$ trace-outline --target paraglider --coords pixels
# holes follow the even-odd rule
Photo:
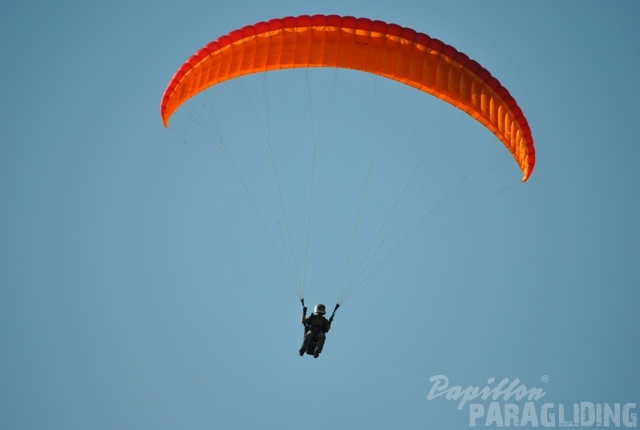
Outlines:
[[[361,71],[393,80],[444,101],[470,116],[492,133],[510,153],[522,173],[522,181],[526,181],[533,172],[536,159],[531,131],[527,120],[515,100],[492,74],[475,61],[445,43],[409,28],[370,19],[333,15],[304,15],[270,20],[243,27],[218,38],[193,54],[175,73],[165,90],[160,103],[160,112],[163,125],[167,127],[172,116],[183,104],[198,94],[218,84],[246,75],[288,69],[331,68]],[[301,283],[302,287],[297,292],[303,306],[304,341],[299,351],[300,355],[309,354],[317,358],[322,350],[336,310],[347,296],[365,281],[364,271],[371,263],[371,257],[384,242],[377,234],[369,249],[375,248],[358,267],[357,274],[351,284],[345,287],[330,318],[325,318],[326,306],[318,304],[308,318],[303,293],[305,276],[290,276],[292,283]],[[280,236],[288,248],[280,259],[293,261],[292,266],[296,265],[296,258],[290,258],[293,246],[288,232]],[[409,236],[423,221],[419,219],[402,233]],[[383,231],[391,217],[387,217],[379,231]],[[288,229],[285,215],[282,224]],[[252,201],[253,209],[258,212],[257,205]],[[263,227],[264,219],[258,214]],[[305,249],[305,274],[307,253]]]
[[[299,351],[299,355],[302,356],[306,353],[315,357],[313,358],[318,358],[323,349],[324,344],[326,339],[326,335],[329,331],[335,315],[336,310],[339,308],[339,304],[336,305],[332,314],[329,319],[325,318],[326,308],[324,304],[317,304],[314,308],[312,315],[306,317],[307,309],[304,305],[304,300],[302,299],[303,310],[302,323],[305,328],[303,339],[303,343]]]

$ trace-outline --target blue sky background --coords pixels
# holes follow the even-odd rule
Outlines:
[[[508,378],[545,391],[543,402],[571,405],[577,402],[623,403],[640,402],[640,292],[640,190],[635,175],[640,149],[637,132],[640,62],[638,53],[640,2],[283,1],[257,2],[3,2],[0,6],[0,202],[0,428],[34,428],[335,428],[468,428],[470,411],[443,397],[427,400],[431,376],[445,374],[453,385],[484,387],[488,378]],[[436,217],[399,256],[400,263],[351,296],[340,310],[319,360],[297,355],[301,334],[299,302],[261,235],[265,232],[240,203],[223,199],[224,178],[197,144],[181,142],[189,131],[163,128],[158,111],[160,97],[175,70],[200,46],[238,27],[276,17],[317,13],[365,16],[417,29],[456,47],[489,69],[517,99],[532,127],[538,162],[530,181],[521,185],[519,172],[508,162],[497,193],[487,198],[472,194],[448,212],[465,214],[453,224]],[[314,248],[304,295],[309,304],[334,303],[339,288],[332,285],[341,252],[332,246]],[[345,226],[328,211],[320,213],[316,240]],[[326,127],[327,141],[354,134],[353,123],[341,121]],[[400,124],[389,141],[413,142],[415,134]],[[338,101],[331,106],[337,119],[356,114]],[[230,107],[237,87],[228,86],[227,98],[209,100]],[[425,100],[425,119],[438,114],[438,103]],[[384,100],[387,84],[364,77],[378,86],[372,94]],[[242,140],[245,127],[239,126],[227,141]],[[421,103],[409,92],[408,111]],[[491,140],[471,126],[474,139]],[[245,173],[245,179],[260,184],[260,177]],[[339,153],[337,161],[351,160],[352,155]],[[350,73],[340,79],[350,87]]]

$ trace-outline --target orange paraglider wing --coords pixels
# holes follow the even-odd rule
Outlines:
[[[176,109],[189,98],[215,84],[247,74],[287,68],[330,67],[354,69],[387,77],[438,97],[467,113],[493,132],[512,154],[523,173],[523,182],[528,179],[534,168],[535,152],[530,128],[526,119],[512,96],[488,71],[464,54],[438,40],[408,28],[369,19],[332,15],[315,15],[275,19],[238,29],[208,44],[197,52],[180,67],[171,80],[161,100],[161,116],[165,127]]]

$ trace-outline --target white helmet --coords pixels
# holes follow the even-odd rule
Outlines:
[[[325,315],[326,311],[325,305],[321,304],[317,304],[314,308],[314,314],[317,315]]]

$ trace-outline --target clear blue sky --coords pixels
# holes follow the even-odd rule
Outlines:
[[[232,2],[3,2],[0,6],[0,214],[0,427],[4,429],[147,429],[274,428],[464,429],[469,427],[469,409],[443,397],[428,400],[433,375],[446,375],[452,385],[485,387],[488,378],[518,380],[547,394],[535,406],[580,403],[640,403],[640,189],[635,173],[640,155],[637,127],[640,95],[640,2],[428,1],[240,1]],[[202,45],[238,27],[275,17],[316,13],[364,16],[415,28],[458,48],[490,70],[515,96],[532,126],[538,157],[535,171],[528,183],[519,183],[519,173],[509,162],[499,188],[490,198],[469,196],[462,220],[435,219],[436,238],[427,231],[399,255],[402,263],[378,276],[343,303],[320,359],[297,356],[301,338],[300,305],[251,212],[216,189],[224,179],[194,143],[183,144],[184,132],[162,127],[158,101],[175,70]],[[320,300],[333,306],[339,287],[332,285],[342,254],[331,246],[311,248],[305,296],[311,306]],[[313,244],[345,226],[328,210],[315,217]],[[350,112],[335,102],[336,124],[326,125],[325,134],[353,135]],[[399,126],[389,141],[414,142],[410,127]],[[227,107],[238,87],[229,87],[228,99],[208,99]],[[294,232],[304,215],[289,212]],[[227,141],[244,140],[242,124]],[[386,98],[385,83],[377,83],[376,98]],[[352,155],[342,154],[333,161],[350,161]],[[278,114],[269,114],[276,132]],[[438,112],[426,111],[425,124]],[[336,212],[347,212],[348,200]]]

